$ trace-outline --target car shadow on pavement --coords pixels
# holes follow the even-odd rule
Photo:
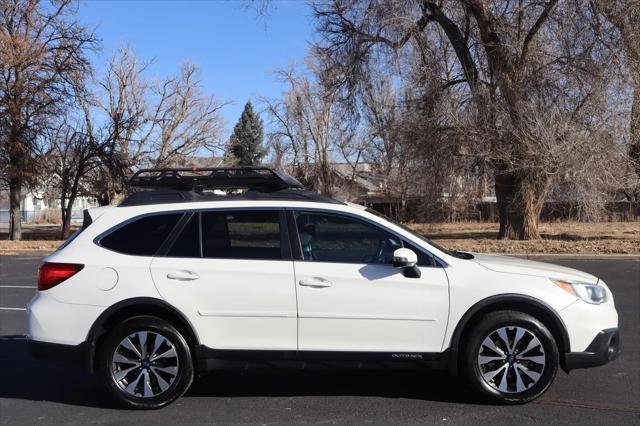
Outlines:
[[[459,403],[480,403],[470,390],[466,389],[466,385],[461,379],[449,376],[445,373],[415,367],[406,369],[386,368],[380,365],[372,365],[360,368],[328,366],[317,364],[304,369],[254,367],[246,370],[229,370],[215,371],[194,383],[185,396],[190,397],[262,397],[273,396],[282,397],[311,396],[352,396],[415,399]]]
[[[478,403],[460,379],[450,377],[444,373],[415,368],[407,369],[387,368],[374,364],[354,368],[352,364],[342,365],[316,363],[307,366],[303,369],[285,368],[253,364],[249,369],[227,369],[214,372],[196,381],[187,392],[186,397],[232,397],[331,396],[372,396],[386,398],[405,398],[464,403]],[[117,408],[96,377],[77,367],[32,358],[28,351],[24,337],[0,336],[0,360],[5,367],[0,374],[0,398],[55,402],[74,405],[101,408]]]
[[[83,406],[105,408],[115,408],[108,396],[94,376],[79,368],[51,361],[41,360],[36,360],[29,354],[24,337],[18,337],[0,336],[0,362],[5,366],[0,373],[0,398],[13,399],[21,399],[37,401],[48,401]]]

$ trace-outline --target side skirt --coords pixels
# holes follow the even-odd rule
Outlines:
[[[410,368],[423,367],[441,370],[447,369],[449,362],[449,350],[442,353],[390,352],[360,352],[326,351],[265,350],[228,350],[214,349],[201,345],[197,348],[198,369],[201,374],[212,370],[221,369],[245,368],[265,366],[280,368],[297,368],[301,369],[312,368],[318,364],[324,367],[349,368]]]

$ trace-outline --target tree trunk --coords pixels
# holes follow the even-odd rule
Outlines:
[[[21,198],[22,180],[19,176],[14,176],[9,179],[10,205],[9,230],[9,240],[21,240],[22,235],[21,222]]]
[[[538,226],[540,214],[549,189],[549,181],[547,177],[534,174],[502,172],[496,171],[495,178],[496,195],[500,222],[499,239],[508,239],[527,240],[540,238]]]
[[[70,224],[74,199],[70,198],[66,202],[65,206],[65,200],[61,200],[62,204],[61,203],[62,222],[61,235],[61,239],[65,240],[69,237],[70,233]]]
[[[640,87],[636,86],[634,89],[632,107],[630,121],[630,133],[629,156],[635,164],[636,173],[640,176]],[[640,81],[640,76],[638,78]],[[639,80],[638,84],[640,84]]]
[[[527,240],[540,239],[539,226],[538,228],[539,222],[540,209],[535,207],[535,203],[534,200],[530,200],[522,210],[512,215],[512,225],[515,239],[520,240]]]
[[[513,237],[510,221],[509,209],[514,197],[513,182],[513,176],[506,172],[502,172],[497,169],[494,173],[495,186],[496,202],[498,210],[499,222],[499,230],[498,239],[508,239]]]
[[[538,227],[540,214],[549,189],[549,178],[542,174],[520,172],[515,178],[515,196],[511,204],[509,213],[511,225],[514,233],[515,239],[521,240],[540,239],[539,229]]]

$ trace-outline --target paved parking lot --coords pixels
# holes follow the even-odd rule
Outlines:
[[[290,423],[311,424],[418,424],[434,423],[473,424],[531,424],[535,423],[610,424],[640,424],[640,259],[612,260],[550,260],[555,263],[584,270],[603,278],[613,290],[621,320],[621,356],[616,362],[596,369],[575,371],[568,375],[560,373],[552,387],[542,398],[528,405],[512,407],[484,405],[475,400],[462,382],[442,374],[423,371],[392,371],[376,368],[363,370],[331,369],[318,366],[308,370],[277,370],[261,368],[214,373],[194,385],[185,397],[165,409],[145,412],[124,411],[114,407],[95,379],[82,371],[55,363],[37,362],[28,355],[23,337],[26,327],[24,307],[35,291],[35,274],[39,261],[37,257],[0,256],[0,425],[37,424],[274,424]]]

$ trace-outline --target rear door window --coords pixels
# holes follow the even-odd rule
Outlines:
[[[199,219],[199,213],[195,212],[191,217],[183,228],[170,249],[168,251],[166,255],[168,257],[188,257],[195,258],[200,257],[200,242]]]
[[[100,245],[114,251],[125,254],[134,255],[151,256],[155,254],[178,222],[183,213],[175,213],[173,214],[162,214],[146,216],[132,221],[118,228],[104,237],[100,241]]]
[[[242,211],[227,211],[205,212],[201,213],[202,229],[202,252],[204,258],[223,258],[269,260],[283,260],[281,231],[280,226],[280,213],[276,210],[244,210]]]

